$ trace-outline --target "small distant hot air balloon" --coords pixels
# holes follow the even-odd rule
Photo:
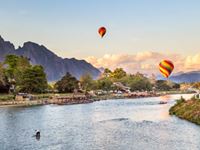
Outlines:
[[[106,33],[106,28],[104,27],[100,27],[98,31],[98,32],[100,35],[102,39],[103,37]]]
[[[159,65],[159,69],[161,73],[164,77],[168,78],[172,72],[174,68],[174,67],[173,63],[169,60],[165,60],[161,61]]]

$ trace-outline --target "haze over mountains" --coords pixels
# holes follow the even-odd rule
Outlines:
[[[78,60],[74,58],[64,58],[59,57],[51,51],[44,46],[36,43],[30,42],[25,42],[23,46],[16,49],[12,43],[8,41],[5,41],[0,35],[0,61],[2,62],[4,59],[6,55],[10,54],[21,55],[30,58],[31,63],[35,65],[36,64],[42,65],[45,69],[45,71],[47,75],[48,81],[54,81],[58,80],[67,72],[71,73],[74,76],[79,79],[82,75],[88,73],[90,74],[94,77],[92,78],[96,78],[100,75],[100,71],[89,63],[84,60]]]

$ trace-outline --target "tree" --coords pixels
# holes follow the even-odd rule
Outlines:
[[[82,88],[87,91],[92,90],[95,85],[95,82],[93,80],[91,75],[90,74],[86,74],[82,76],[81,75],[80,81]]]
[[[130,83],[133,81],[134,77],[133,75],[127,75],[118,80],[119,83],[120,81],[123,85],[127,86],[130,86]]]
[[[3,64],[0,63],[0,81],[3,85],[5,82],[5,69],[3,68]]]
[[[7,55],[4,62],[7,66],[6,71],[6,73],[7,77],[11,79],[15,78],[15,74],[17,70],[17,62],[19,57],[15,55]]]
[[[116,79],[120,79],[126,76],[126,72],[121,68],[116,68],[112,74],[112,77]]]
[[[106,68],[105,69],[103,73],[103,77],[111,77],[109,76],[113,73],[112,72],[110,69]]]
[[[18,92],[37,93],[39,93],[44,92],[47,87],[47,84],[46,75],[44,71],[43,67],[38,65],[34,66],[31,65],[28,58],[21,56],[11,55],[7,55],[5,60],[4,63],[7,66],[5,70],[5,73],[9,81],[10,86],[12,89],[14,93],[17,89],[17,93]]]
[[[78,80],[74,77],[73,77],[68,71],[64,77],[62,77],[62,79],[57,82],[56,81],[55,88],[61,93],[66,93],[70,92],[68,93],[75,91],[73,90],[78,89]]]
[[[163,91],[167,91],[171,89],[171,88],[167,83],[167,81],[163,80],[157,80],[156,83],[156,88],[159,90]]]
[[[27,68],[31,67],[30,63],[28,59],[28,58],[21,56],[11,55],[7,55],[5,60],[4,62],[7,66],[6,70],[5,71],[5,72],[7,76],[10,80],[15,80],[17,84],[20,81],[23,73]]]
[[[197,89],[200,89],[200,82],[197,82],[192,85],[192,86]]]
[[[98,89],[102,89],[103,90],[108,91],[112,89],[112,84],[113,84],[111,80],[108,78],[101,78],[103,79],[99,79],[97,82]]]
[[[172,86],[173,89],[180,89],[180,84],[176,83],[175,82]]]
[[[5,74],[5,70],[2,63],[0,63],[0,93],[8,93],[9,91],[9,84],[7,78]]]
[[[22,75],[22,77],[19,84],[18,85],[18,89],[20,92],[33,93],[40,93],[45,92],[46,89],[48,85],[47,82],[46,75],[42,66],[38,65],[37,65],[29,67],[25,70],[24,71]]]
[[[152,90],[152,86],[148,78],[145,77],[140,75],[135,75],[133,78],[132,82],[131,80],[130,83],[131,91],[138,91],[136,90],[141,91],[145,91],[143,90],[148,91]]]

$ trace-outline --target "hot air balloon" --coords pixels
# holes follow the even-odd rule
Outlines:
[[[168,78],[172,72],[174,68],[174,66],[172,62],[173,61],[168,60],[164,60],[162,61],[161,61],[159,65],[159,69],[161,73],[164,77]]]
[[[104,27],[100,27],[98,31],[98,32],[100,35],[102,39],[103,37],[106,33],[106,28]]]

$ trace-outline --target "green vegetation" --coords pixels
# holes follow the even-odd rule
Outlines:
[[[111,90],[112,88],[112,84],[113,84],[110,78],[106,77],[104,78],[102,78],[97,81],[97,88],[100,89],[107,91]]]
[[[181,87],[180,86],[179,84],[168,81],[161,80],[157,80],[155,84],[157,90],[162,91],[177,90]]]
[[[193,87],[200,90],[200,82],[196,82],[198,83],[193,83]]]
[[[129,83],[131,88],[131,91],[142,91],[140,90],[148,91],[152,90],[152,86],[154,86],[150,83],[149,79],[145,77],[141,74],[137,73]]]
[[[55,88],[59,91],[57,92],[64,93],[68,93],[72,92],[76,89],[78,89],[78,80],[69,73],[67,72],[65,76],[60,80],[57,82],[56,81]]]
[[[5,60],[4,63],[4,64],[8,66],[5,69],[5,73],[8,79],[13,80],[18,84],[21,80],[24,77],[22,77],[24,72],[29,68],[31,67],[31,66],[28,59],[26,57],[13,55],[7,55]]]
[[[82,89],[87,91],[92,90],[102,90],[106,91],[115,90],[119,90],[121,89],[114,84],[115,83],[121,83],[123,86],[130,87],[131,91],[148,91],[152,90],[152,84],[151,84],[149,79],[143,75],[139,73],[138,73],[134,75],[127,74],[122,68],[116,68],[113,72],[107,68],[106,68],[101,76],[98,80],[94,81],[90,75],[88,74],[83,75],[80,80],[81,85]]]
[[[40,93],[44,92],[47,87],[47,85],[46,74],[45,74],[42,66],[38,66],[39,65],[35,66],[32,66],[28,68],[23,72],[22,77],[22,78],[19,83],[19,91],[25,92],[28,93]]]
[[[92,90],[96,88],[96,82],[93,80],[91,75],[90,74],[86,74],[82,76],[81,76],[80,80],[81,88],[86,91]]]
[[[9,85],[8,80],[5,74],[5,70],[3,66],[4,65],[0,63],[0,93],[7,93],[9,89]]]
[[[30,93],[37,93],[54,92],[56,91],[60,93],[71,93],[75,91],[73,90],[85,91],[85,92],[93,90],[114,91],[122,90],[127,92],[127,90],[134,91],[150,91],[154,88],[158,91],[168,91],[174,89],[179,89],[180,86],[177,84],[171,83],[167,81],[157,81],[153,82],[142,74],[138,73],[134,74],[128,74],[121,68],[117,68],[113,71],[106,68],[98,80],[94,80],[90,74],[86,74],[81,77],[79,81],[68,72],[62,79],[58,81],[53,85],[47,85],[46,75],[42,66],[37,65],[33,66],[30,63],[28,58],[21,56],[11,55],[7,55],[4,62],[0,66],[0,93],[6,92],[19,93],[17,92]]]
[[[21,56],[11,55],[7,55],[3,64],[0,65],[1,74],[0,75],[0,85],[2,85],[1,90],[6,87],[8,87],[7,89],[7,93],[9,89],[9,91],[15,93],[21,92],[32,93],[41,93],[46,91],[47,85],[46,75],[42,66],[37,65],[33,66],[30,63],[28,58]]]
[[[121,68],[116,68],[112,73],[111,71],[111,76],[115,79],[120,79],[126,76],[126,72]]]
[[[0,97],[0,101],[3,101],[14,100],[14,95],[12,94],[1,94]]]
[[[108,92],[111,91],[115,91],[120,90],[125,91],[130,88],[130,91],[151,91],[154,86],[154,90],[161,91],[174,91],[172,92],[179,90],[180,86],[179,84],[174,83],[167,81],[160,80],[158,81],[153,82],[142,74],[138,73],[134,74],[128,74],[121,68],[116,68],[113,72],[107,68],[106,68],[102,74],[97,80],[93,80],[92,76],[90,74],[86,74],[82,76],[81,75],[80,81],[78,81],[68,73],[59,81],[55,84],[54,88],[60,92],[61,93],[69,92],[73,92],[75,89],[80,88],[82,91],[101,90]],[[78,82],[80,83],[78,87]]]
[[[186,100],[182,98],[179,100],[177,102],[174,106],[170,108],[169,113],[170,111],[170,115],[175,115],[183,119],[190,121],[199,125],[200,125],[200,100],[193,97],[191,100],[186,101]]]
[[[73,93],[61,93],[57,94],[53,93],[42,93],[40,94],[35,94],[33,95],[35,99],[38,99],[36,100],[41,99],[51,99],[51,98],[56,96],[56,95],[60,96],[73,97]],[[80,95],[84,95],[82,94],[77,94]]]
[[[62,79],[52,84],[48,85],[45,73],[43,67],[39,65],[34,65],[36,66],[31,65],[28,58],[21,56],[11,55],[7,55],[4,62],[0,64],[0,93],[11,93],[15,95],[20,92],[23,93],[39,94],[49,92],[49,94],[45,96],[41,96],[37,98],[44,97],[48,98],[51,93],[57,93],[55,92],[64,93],[72,93],[78,91],[85,93],[98,90],[98,93],[108,94],[113,92],[115,93],[119,91],[119,93],[123,92],[146,91],[151,91],[153,90],[158,92],[165,91],[176,91],[180,89],[180,85],[167,81],[156,81],[155,78],[153,79],[148,78],[144,75],[140,73],[132,74],[128,74],[121,68],[117,68],[112,71],[110,69],[106,68],[99,78],[95,81],[90,74],[84,74],[79,80],[74,77],[69,73],[62,77]],[[13,99],[13,97],[5,97],[5,94],[0,100]],[[195,84],[194,87],[199,87],[199,84]]]

